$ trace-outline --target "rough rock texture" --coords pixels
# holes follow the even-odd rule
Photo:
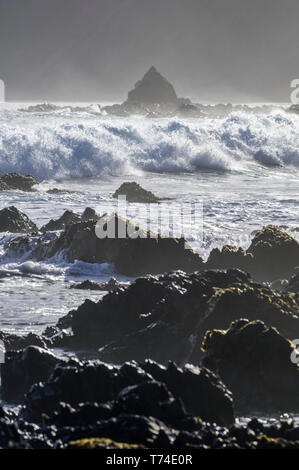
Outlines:
[[[26,191],[30,191],[34,185],[38,184],[37,180],[31,175],[27,175],[23,176],[16,173],[8,173],[10,174],[3,175],[0,179],[0,189],[17,190]]]
[[[281,278],[289,278],[293,273],[295,267],[299,265],[299,243],[292,237],[288,233],[281,231],[274,226],[269,226],[256,233],[248,250],[247,253],[252,254],[254,258],[254,265],[251,272],[256,279],[267,280],[269,281]]]
[[[36,384],[26,396],[24,418],[39,421],[43,413],[49,414],[59,410],[59,402],[66,402],[73,406],[86,402],[95,402],[100,404],[99,412],[104,419],[115,417],[121,414],[133,415],[150,416],[164,421],[179,420],[191,415],[223,425],[232,424],[234,420],[234,415],[231,395],[222,382],[210,371],[189,366],[184,369],[179,369],[173,363],[164,368],[153,362],[143,364],[127,363],[118,369],[99,362],[89,362],[84,364],[64,365],[57,366],[51,378],[44,384]],[[103,407],[103,403],[111,402],[109,406]]]
[[[20,211],[14,206],[10,206],[10,207],[0,210],[0,232],[23,233],[31,233],[38,232],[38,228],[27,216],[27,215]]]
[[[160,276],[150,276],[138,279],[129,286],[108,294],[98,302],[87,300],[78,308],[59,320],[58,328],[71,328],[73,335],[67,341],[71,348],[99,349],[100,358],[108,362],[121,363],[126,360],[142,360],[150,358],[162,363],[172,360],[180,364],[187,362],[198,364],[202,355],[201,344],[205,333],[208,329],[221,328],[227,329],[232,321],[244,316],[252,320],[261,320],[270,326],[275,326],[287,338],[299,337],[299,306],[294,297],[288,294],[281,294],[261,285],[255,284],[247,273],[238,270],[212,271],[188,274],[181,272],[175,272]]]
[[[3,399],[15,402],[18,401],[23,401],[25,396],[29,391],[31,386],[36,383],[47,380],[50,376],[57,364],[64,362],[49,351],[35,346],[30,346],[25,349],[20,351],[16,351],[6,352],[5,357],[5,362],[1,367],[1,373],[2,393]]]
[[[89,207],[87,207],[84,211],[81,217],[81,219],[82,221],[95,220],[97,221],[100,217],[95,211],[95,210]]]
[[[80,216],[72,211],[68,210],[66,210],[60,218],[55,220],[51,219],[48,223],[41,228],[42,233],[43,232],[60,230],[64,230],[68,225],[79,222],[80,220]]]
[[[203,363],[208,367],[216,372],[233,393],[235,406],[242,413],[254,411],[268,412],[299,411],[299,399],[298,395],[299,383],[299,372],[296,364],[291,361],[291,355],[294,349],[291,343],[284,338],[273,327],[268,327],[261,321],[250,322],[246,320],[236,320],[227,331],[219,330],[207,331],[202,347],[205,352]]]
[[[80,260],[91,263],[113,263],[117,273],[135,276],[150,273],[159,273],[177,269],[182,269],[190,272],[200,268],[203,262],[200,256],[189,249],[184,239],[166,238],[159,236],[155,236],[149,232],[145,232],[131,223],[115,215],[114,215],[101,218],[97,223],[91,220],[84,222],[75,223],[67,227],[60,237],[47,247],[46,257],[50,257],[59,251],[64,250],[69,262]],[[97,227],[101,227],[104,238],[99,238]],[[109,237],[110,230],[115,238]],[[138,233],[138,239],[133,235]],[[124,236],[121,239],[118,235]]]
[[[158,72],[156,68],[152,66],[140,81],[137,82],[133,90],[128,93],[128,98],[127,102],[135,104],[144,103],[159,104],[164,103],[177,105],[178,98],[174,89],[170,82],[169,82]]]

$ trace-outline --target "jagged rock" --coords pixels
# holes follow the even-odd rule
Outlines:
[[[253,261],[253,255],[245,252],[242,248],[231,246],[226,245],[221,248],[223,249],[216,248],[211,251],[208,259],[206,265],[207,269],[227,269],[236,268],[241,269],[245,271],[250,272],[252,267]]]
[[[111,277],[109,281],[105,283],[99,283],[87,280],[86,280],[81,283],[72,285],[71,287],[72,289],[89,290],[93,290],[104,291],[113,292],[117,290],[121,287],[127,287],[128,285],[129,284],[119,282],[113,277]]]
[[[25,348],[29,346],[36,346],[42,348],[47,348],[47,342],[46,338],[31,332],[27,335],[18,335],[0,331],[0,340],[4,342],[5,347],[6,351],[17,351]]]
[[[10,174],[3,175],[0,179],[0,189],[18,190],[25,191],[30,191],[34,185],[38,184],[37,180],[31,175],[25,175],[25,176],[15,173],[8,173]]]
[[[227,329],[232,321],[237,320],[241,315],[246,316],[251,320],[263,320],[267,325],[276,327],[286,338],[299,337],[299,304],[293,296],[276,292],[265,286],[255,284],[249,275],[239,270],[211,271],[188,274],[181,272],[175,272],[160,276],[151,276],[139,278],[126,288],[120,288],[114,293],[110,293],[97,302],[86,300],[80,307],[61,319],[58,324],[61,328],[71,328],[73,335],[70,339],[73,348],[99,349],[100,358],[108,362],[119,363],[128,360],[142,360],[150,358],[162,363],[172,360],[180,364],[187,362],[198,364],[202,355],[201,348],[202,340],[207,329],[222,328]]]
[[[248,250],[247,253],[252,254],[254,258],[251,274],[258,280],[265,280],[272,281],[281,278],[289,278],[292,274],[295,268],[299,263],[299,243],[287,233],[280,230],[274,226],[269,226],[256,233]]]
[[[73,212],[74,211],[66,210],[60,218],[56,220],[51,219],[48,223],[41,228],[42,233],[43,232],[50,231],[63,230],[69,225],[80,221],[80,216]]]
[[[59,402],[67,402],[73,407],[85,402],[95,402],[100,404],[93,415],[93,421],[117,417],[122,414],[139,414],[146,417],[153,416],[170,424],[180,427],[180,421],[186,419],[187,415],[182,403],[189,414],[221,424],[231,424],[234,420],[233,408],[231,394],[212,372],[190,366],[180,369],[171,363],[166,370],[155,363],[139,364],[134,363],[125,364],[119,369],[97,362],[89,362],[84,364],[64,365],[57,366],[48,382],[35,385],[28,394],[25,403],[24,418],[39,421],[44,413],[49,415],[59,410]],[[61,411],[52,423],[60,425],[63,421],[69,424],[74,424],[74,420],[83,419],[68,412],[68,417],[60,417]],[[159,376],[164,386],[155,382],[152,373]],[[106,408],[101,405],[107,403]]]
[[[296,364],[291,361],[291,357],[294,347],[273,328],[267,326],[261,321],[238,320],[233,322],[228,330],[213,330],[207,332],[202,346],[205,353],[203,363],[209,368],[216,372],[233,393],[235,406],[239,412],[246,413],[253,410],[265,413],[297,411],[299,407],[298,389],[299,385],[299,372]]]
[[[38,232],[37,226],[29,219],[27,215],[20,211],[14,206],[10,206],[10,207],[0,210],[0,232],[23,233],[31,233]]]
[[[127,103],[137,104],[141,103],[142,104],[147,103],[154,104],[158,103],[159,104],[164,103],[177,105],[178,98],[174,89],[170,82],[169,82],[158,72],[156,68],[152,66],[140,81],[137,82],[133,90],[128,93],[128,98]]]
[[[54,241],[52,245],[47,247],[47,257],[51,257],[63,249],[69,261],[81,260],[90,263],[109,263],[114,264],[116,272],[130,276],[135,276],[150,273],[159,273],[177,269],[182,269],[189,272],[200,268],[203,262],[201,257],[193,251],[184,239],[169,238],[143,231],[127,220],[116,215],[103,217],[97,222],[92,220],[75,223],[67,227],[58,240]]]
[[[100,217],[95,211],[95,210],[89,207],[87,207],[84,211],[81,217],[81,219],[82,221],[95,220],[97,221]]]
[[[120,196],[126,196],[126,201],[134,203],[156,203],[161,200],[151,192],[146,190],[139,185],[135,182],[124,182],[115,192],[112,197],[117,199]]]
[[[25,349],[20,351],[14,351],[6,352],[5,357],[5,362],[1,368],[1,378],[3,398],[7,401],[11,401],[15,402],[24,400],[24,396],[28,393],[32,385],[38,382],[47,380],[50,376],[57,364],[65,361],[59,358],[49,351],[35,346],[30,346]]]
[[[224,425],[232,424],[234,420],[233,402],[231,393],[219,379],[211,371],[188,364],[183,368],[178,368],[172,361],[166,368],[152,361],[147,361],[143,364],[138,365],[156,380],[165,384],[167,388],[177,399],[181,399],[188,413],[193,416],[197,416],[208,422],[216,422],[217,424]]]

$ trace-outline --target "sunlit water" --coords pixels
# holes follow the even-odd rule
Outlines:
[[[41,181],[34,192],[26,193],[18,191],[0,192],[0,208],[14,205],[27,214],[40,227],[51,218],[58,218],[67,208],[81,214],[88,205],[102,214],[120,210],[112,195],[122,182],[134,180],[161,197],[166,197],[171,199],[151,207],[150,228],[154,231],[160,230],[165,235],[171,234],[174,220],[176,228],[205,259],[213,247],[233,244],[248,248],[254,231],[268,224],[275,224],[287,230],[298,239],[299,235],[298,211],[299,153],[299,117],[281,111],[257,116],[235,113],[223,119],[153,119],[134,117],[128,119],[107,117],[95,113],[95,108],[79,112],[63,111],[30,114],[18,111],[19,105],[0,107],[0,173],[15,172],[34,175]],[[12,331],[40,331],[50,324],[54,324],[59,317],[81,304],[85,298],[99,299],[105,294],[97,292],[69,290],[70,284],[86,279],[104,281],[114,274],[113,266],[82,263],[67,264],[61,256],[46,263],[38,263],[27,258],[9,260],[2,258],[0,264],[0,298],[1,328]],[[127,217],[138,221],[142,227],[147,228],[148,212],[140,212],[144,205],[128,204]],[[49,195],[47,190],[54,187],[75,192],[67,194]],[[0,249],[3,255],[3,245],[12,235],[0,233]],[[181,218],[182,211],[186,214],[196,212],[197,217],[190,220]],[[158,216],[159,209],[164,214],[171,214],[173,220]]]

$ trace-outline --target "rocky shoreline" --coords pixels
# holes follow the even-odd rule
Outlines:
[[[267,424],[253,416],[271,416],[299,412],[299,373],[297,365],[290,358],[296,353],[292,341],[299,336],[299,243],[287,233],[274,226],[265,227],[255,233],[247,250],[231,246],[212,250],[206,262],[186,244],[186,240],[164,237],[144,231],[117,215],[107,216],[88,208],[80,215],[71,211],[39,228],[23,213],[13,206],[0,210],[0,230],[18,234],[5,245],[5,257],[25,256],[32,260],[46,260],[61,252],[68,261],[81,260],[90,263],[113,263],[116,272],[138,278],[129,284],[119,283],[114,279],[103,285],[87,281],[72,287],[80,289],[106,290],[107,294],[97,302],[88,300],[39,335],[31,333],[25,337],[0,331],[0,339],[6,347],[5,363],[1,365],[1,396],[6,403],[19,404],[18,410],[0,408],[0,448],[7,448],[247,448],[248,449],[299,447],[299,428],[290,417]],[[126,238],[100,239],[96,233],[97,223],[107,230],[112,223],[125,232]],[[132,185],[135,201],[137,192],[154,203],[154,194]],[[235,418],[246,415],[252,417],[247,424],[240,424]],[[132,232],[137,232],[140,238],[129,238]],[[116,196],[129,187],[122,186]],[[65,354],[57,354],[62,348]]]

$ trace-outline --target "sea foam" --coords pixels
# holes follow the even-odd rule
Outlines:
[[[9,114],[0,115],[0,164],[1,172],[17,172],[25,174],[33,174],[41,180],[53,179],[93,177],[99,175],[122,175],[135,174],[142,171],[171,173],[194,172],[202,169],[221,171],[244,171],[254,168],[278,166],[290,166],[299,169],[299,116],[279,111],[266,115],[247,114],[238,112],[221,119],[202,118],[198,119],[155,119],[135,117],[127,118],[96,117],[85,113],[37,113],[29,114],[14,111]]]

